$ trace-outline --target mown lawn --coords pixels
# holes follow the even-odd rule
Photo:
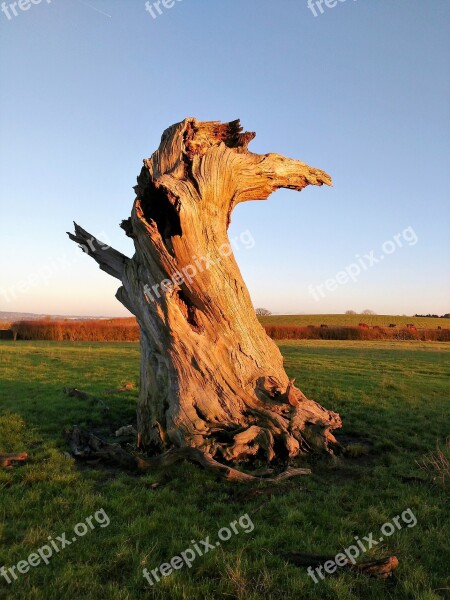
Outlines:
[[[156,472],[139,477],[94,465],[81,467],[65,454],[64,428],[76,424],[110,435],[118,426],[134,422],[136,389],[104,397],[112,410],[105,416],[99,406],[63,395],[63,386],[79,387],[95,395],[130,382],[138,386],[139,352],[137,344],[0,342],[0,452],[27,451],[31,457],[26,464],[10,470],[0,469],[0,565],[13,566],[65,531],[71,540],[74,526],[103,508],[111,524],[96,527],[50,558],[49,562],[32,568],[9,585],[0,575],[0,598],[11,600],[103,599],[128,600],[147,598],[174,600],[220,599],[365,600],[387,598],[433,600],[445,597],[450,587],[448,576],[450,530],[445,490],[439,486],[413,479],[425,477],[414,462],[445,439],[449,433],[449,346],[440,343],[304,341],[280,343],[288,372],[307,395],[340,412],[344,422],[343,439],[357,450],[352,457],[312,461],[313,476],[286,481],[271,494],[251,495],[252,487],[223,483],[194,465],[182,464],[167,472]],[[334,555],[355,542],[353,537],[379,533],[381,526],[409,508],[418,520],[414,527],[404,526],[367,553],[371,558],[395,554],[401,563],[393,579],[386,581],[371,580],[342,570],[315,584],[305,571],[287,562],[282,554],[291,550]],[[248,513],[254,526],[253,532],[237,534],[195,561],[191,567],[178,570],[151,587],[142,576],[142,568],[153,569],[207,536],[216,541],[218,530]]]

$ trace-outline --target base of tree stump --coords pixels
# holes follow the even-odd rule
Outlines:
[[[297,476],[311,475],[311,470],[307,468],[289,468],[275,475],[272,470],[264,472],[246,473],[224,464],[220,463],[204,452],[196,448],[185,447],[181,448],[174,448],[153,457],[144,457],[132,454],[123,449],[119,444],[110,444],[94,434],[84,431],[77,426],[64,432],[68,441],[74,458],[82,461],[108,464],[128,470],[142,473],[152,470],[168,468],[177,463],[184,460],[197,464],[223,479],[235,482],[241,482],[264,481],[275,484]]]

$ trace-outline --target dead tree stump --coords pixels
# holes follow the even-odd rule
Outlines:
[[[323,171],[277,154],[258,155],[248,151],[248,144],[256,134],[242,131],[240,123],[199,122],[194,118],[187,118],[164,131],[159,149],[144,163],[135,188],[136,196],[130,218],[122,223],[123,230],[134,240],[135,254],[130,258],[105,245],[75,223],[75,234],[68,233],[105,271],[122,282],[115,296],[136,316],[141,332],[141,364],[138,415],[139,447],[156,454],[174,448],[191,447],[225,463],[263,457],[270,462],[276,457],[287,458],[313,451],[330,452],[335,441],[331,430],[341,427],[340,417],[304,395],[286,375],[280,351],[260,325],[228,240],[227,231],[233,209],[240,202],[265,199],[275,190],[283,187],[299,191],[308,185],[331,184],[330,177]]]

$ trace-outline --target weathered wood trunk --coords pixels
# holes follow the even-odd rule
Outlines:
[[[237,461],[257,455],[271,460],[276,456],[287,458],[313,450],[328,451],[335,440],[330,431],[341,426],[339,415],[306,398],[287,378],[280,352],[259,323],[249,295],[232,252],[227,234],[232,209],[240,202],[267,198],[274,190],[282,187],[299,190],[308,185],[331,184],[330,177],[322,171],[276,154],[259,155],[249,152],[247,146],[255,134],[242,132],[239,121],[223,124],[188,118],[164,131],[159,149],[144,164],[135,188],[136,196],[131,216],[121,225],[135,243],[135,255],[130,259],[101,243],[75,224],[75,234],[69,234],[105,271],[122,281],[116,296],[137,318],[141,331],[141,365],[138,413],[139,445],[144,449],[158,452],[173,447],[191,446],[221,460]]]

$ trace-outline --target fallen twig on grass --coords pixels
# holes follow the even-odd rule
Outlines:
[[[9,469],[13,467],[13,462],[21,462],[25,461],[28,457],[28,453],[24,452],[20,453],[0,454],[0,467]]]
[[[106,404],[101,398],[95,397],[83,391],[76,388],[69,388],[65,387],[63,390],[65,394],[71,397],[76,397],[93,403],[97,402],[99,404],[103,407],[103,412],[105,413],[109,412],[110,408]]]
[[[73,456],[77,459],[90,461],[95,460],[117,465],[128,470],[136,470],[137,466],[137,461],[135,457],[127,452],[118,444],[110,444],[93,434],[82,431],[77,425],[71,430],[66,430],[66,436],[72,451]]]
[[[104,391],[104,394],[108,395],[122,392],[127,391],[134,389],[134,384],[130,383],[125,383],[122,387],[110,389]]]
[[[393,570],[397,568],[399,563],[397,557],[392,556],[382,559],[353,563],[348,559],[341,568],[343,568],[358,572],[368,576],[383,579],[391,576]],[[336,556],[328,555],[315,555],[296,552],[290,552],[285,555],[288,560],[297,566],[306,567],[317,567],[324,564],[328,561],[334,562]]]

